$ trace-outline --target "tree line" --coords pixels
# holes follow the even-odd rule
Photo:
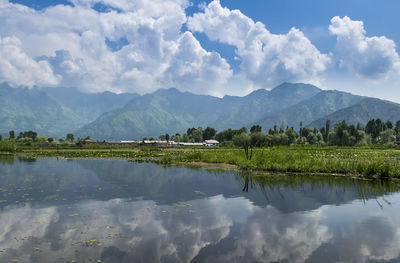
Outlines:
[[[3,138],[0,134],[0,141],[8,140],[18,144],[19,145],[24,145],[28,146],[35,145],[44,146],[48,146],[59,143],[64,144],[71,144],[84,140],[90,139],[90,137],[83,139],[77,138],[79,139],[75,139],[73,134],[71,133],[66,134],[65,138],[60,138],[57,143],[54,137],[39,136],[36,132],[31,130],[29,131],[20,132],[17,136],[14,130],[10,130],[8,138]]]
[[[190,128],[182,135],[178,133],[170,137],[167,133],[159,136],[163,140],[167,139],[177,142],[201,142],[205,140],[214,139],[220,142],[221,146],[241,146],[246,138],[250,147],[263,147],[283,145],[310,145],[325,146],[329,145],[336,146],[365,146],[377,144],[393,144],[400,141],[400,120],[394,124],[390,121],[384,122],[379,119],[371,119],[364,128],[361,124],[354,125],[350,125],[343,121],[331,127],[331,121],[327,120],[325,125],[322,129],[304,127],[301,121],[299,132],[292,127],[284,126],[283,122],[278,128],[277,125],[263,133],[261,125],[253,125],[249,131],[244,127],[237,129],[228,129],[217,133],[216,129],[208,126],[205,130],[201,127],[195,128]]]
[[[201,127],[196,128],[192,127],[194,128],[188,128],[186,132],[181,135],[180,133],[176,133],[176,134],[171,136],[168,134],[161,134],[158,139],[165,141],[186,142],[198,143],[202,142],[206,140],[215,139],[217,134],[217,130],[211,127],[208,127],[204,129]],[[144,137],[143,140],[148,139],[148,138]],[[149,140],[153,139],[154,138],[149,138]]]
[[[301,121],[299,132],[292,127],[284,126],[283,122],[278,128],[276,124],[267,132],[263,132],[261,125],[253,125],[249,131],[244,127],[237,129],[228,129],[218,132],[215,128],[209,127],[203,129],[202,127],[194,128],[188,128],[186,132],[182,134],[176,133],[175,135],[163,134],[158,137],[162,140],[180,142],[201,142],[212,139],[219,141],[221,146],[234,147],[246,145],[250,148],[255,147],[265,147],[283,145],[312,145],[323,146],[327,145],[338,146],[365,146],[377,144],[393,144],[400,141],[400,120],[394,124],[390,121],[385,122],[379,119],[371,119],[364,127],[360,124],[354,125],[350,125],[343,121],[331,127],[331,122],[327,120],[325,126],[319,130],[316,128],[305,128]],[[12,140],[21,145],[49,145],[57,143],[53,137],[38,136],[37,132],[31,131],[20,132],[16,137],[15,131],[10,131],[8,140]],[[73,133],[68,133],[65,138],[59,139],[59,143],[70,144],[90,139],[90,137],[75,139]],[[151,140],[155,138],[142,138]],[[0,135],[0,141],[4,140]],[[247,155],[251,156],[251,150]]]

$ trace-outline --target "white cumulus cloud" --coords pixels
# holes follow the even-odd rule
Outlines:
[[[335,55],[338,59],[341,66],[346,68],[355,73],[362,78],[376,80],[386,79],[392,76],[400,76],[400,57],[396,50],[396,45],[394,41],[383,36],[377,37],[378,36],[367,37],[363,22],[361,21],[354,21],[346,16],[342,18],[336,16],[331,19],[331,23],[329,27],[330,32],[337,36],[337,43]]]
[[[317,83],[321,80],[321,75],[327,68],[330,62],[330,57],[320,52],[300,30],[293,28],[286,34],[282,35],[272,33],[268,31],[264,24],[254,21],[237,10],[232,10],[222,7],[218,0],[214,0],[208,6],[204,8],[204,12],[195,14],[188,19],[188,28],[194,32],[205,33],[211,40],[235,46],[237,55],[241,61],[241,68],[246,76],[255,83],[261,86],[278,84],[284,81],[301,81],[306,82]]]
[[[58,85],[59,79],[54,74],[49,64],[44,61],[37,62],[27,55],[21,48],[21,41],[16,37],[0,37],[0,80],[11,83],[11,84],[28,86],[37,85]]]
[[[192,4],[189,0],[70,0],[71,5],[57,5],[38,10],[4,0],[0,0],[0,82],[7,82],[15,86],[72,86],[86,91],[97,92],[105,91],[146,93],[161,88],[175,87],[181,90],[204,94],[219,95],[232,94],[241,95],[257,88],[274,86],[284,82],[303,82],[325,86],[325,72],[331,69],[336,70],[331,62],[333,57],[344,68],[357,76],[366,83],[378,83],[398,81],[400,77],[400,58],[394,41],[385,37],[367,37],[363,22],[337,17],[332,18],[329,31],[337,37],[337,45],[333,55],[321,53],[299,29],[293,27],[285,34],[272,34],[264,24],[254,21],[238,10],[231,10],[222,6],[219,0],[215,0],[207,5],[201,5],[201,11],[191,17],[187,16],[185,9]],[[234,46],[240,69],[234,73],[229,63],[218,52],[205,50],[196,38],[196,33],[204,33],[210,40]]]
[[[0,77],[0,81],[12,82],[17,85],[39,86],[48,85],[73,86],[89,91],[100,91],[109,90],[119,92],[150,92],[160,88],[176,87],[183,90],[205,93],[218,90],[233,75],[230,66],[218,53],[206,51],[190,32],[181,32],[182,27],[186,22],[185,8],[190,4],[185,0],[159,0],[153,1],[135,0],[131,1],[123,0],[112,1],[104,0],[73,0],[73,6],[61,5],[54,6],[38,11],[19,4],[15,4],[2,0],[0,7],[0,20],[2,24],[0,35],[3,39],[15,38],[21,41],[16,45],[17,52],[24,55],[25,63],[13,64],[12,70],[3,65]],[[126,42],[117,51],[105,43],[109,42],[119,42],[123,38]],[[107,12],[99,12],[94,9],[96,3],[111,7]],[[10,60],[2,59],[3,64]]]
[[[208,82],[223,85],[225,81],[231,77],[232,73],[230,66],[218,53],[205,51],[201,46],[199,42],[190,32],[185,32],[178,41],[176,52],[167,71],[170,85],[174,83],[179,83],[179,87],[183,87],[195,84],[196,85],[195,90],[199,90],[203,89],[209,93],[213,93],[213,87],[208,86]]]

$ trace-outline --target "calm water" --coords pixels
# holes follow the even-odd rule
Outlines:
[[[0,262],[333,262],[400,262],[400,187],[395,184],[380,182],[375,183],[339,178],[303,177],[289,177],[255,178],[242,174],[173,167],[166,168],[152,164],[140,164],[119,160],[58,160],[54,158],[35,160],[4,158],[0,160]]]

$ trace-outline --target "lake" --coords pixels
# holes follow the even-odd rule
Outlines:
[[[69,160],[53,158],[37,159],[2,157],[0,161],[0,262],[214,262],[400,262],[400,186],[392,182],[381,181],[373,182],[348,178],[312,176],[282,176],[256,177],[248,174],[179,167],[166,167],[145,163],[135,163],[124,160],[99,160],[83,159]]]

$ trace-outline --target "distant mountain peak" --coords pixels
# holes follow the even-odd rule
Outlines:
[[[147,95],[153,95],[151,94],[160,95],[164,95],[162,96],[169,95],[187,94],[192,94],[194,93],[182,91],[174,87],[170,87],[172,88],[161,88],[157,90],[152,93],[148,93]]]
[[[270,92],[268,90],[264,89],[259,89],[252,91],[252,92],[245,96],[246,97],[258,96],[262,95],[266,95]]]
[[[169,92],[173,92],[182,93],[181,91],[174,87],[169,87],[171,88],[164,89]]]
[[[330,120],[332,125],[333,125],[344,120],[347,122],[346,123],[355,125],[359,123],[364,126],[370,119],[375,119],[379,118],[383,121],[389,121],[396,122],[400,117],[400,104],[395,103],[390,101],[383,100],[375,98],[365,97],[361,97],[362,99],[358,104],[352,105],[348,107],[342,108],[328,115],[322,117],[308,124],[309,127],[314,127],[319,128],[324,127],[326,120]]]
[[[301,83],[295,83],[283,82],[283,83],[277,86],[270,91],[287,90],[298,89],[300,88],[305,89],[309,89],[320,90],[321,92],[321,89],[315,86],[316,85]]]

